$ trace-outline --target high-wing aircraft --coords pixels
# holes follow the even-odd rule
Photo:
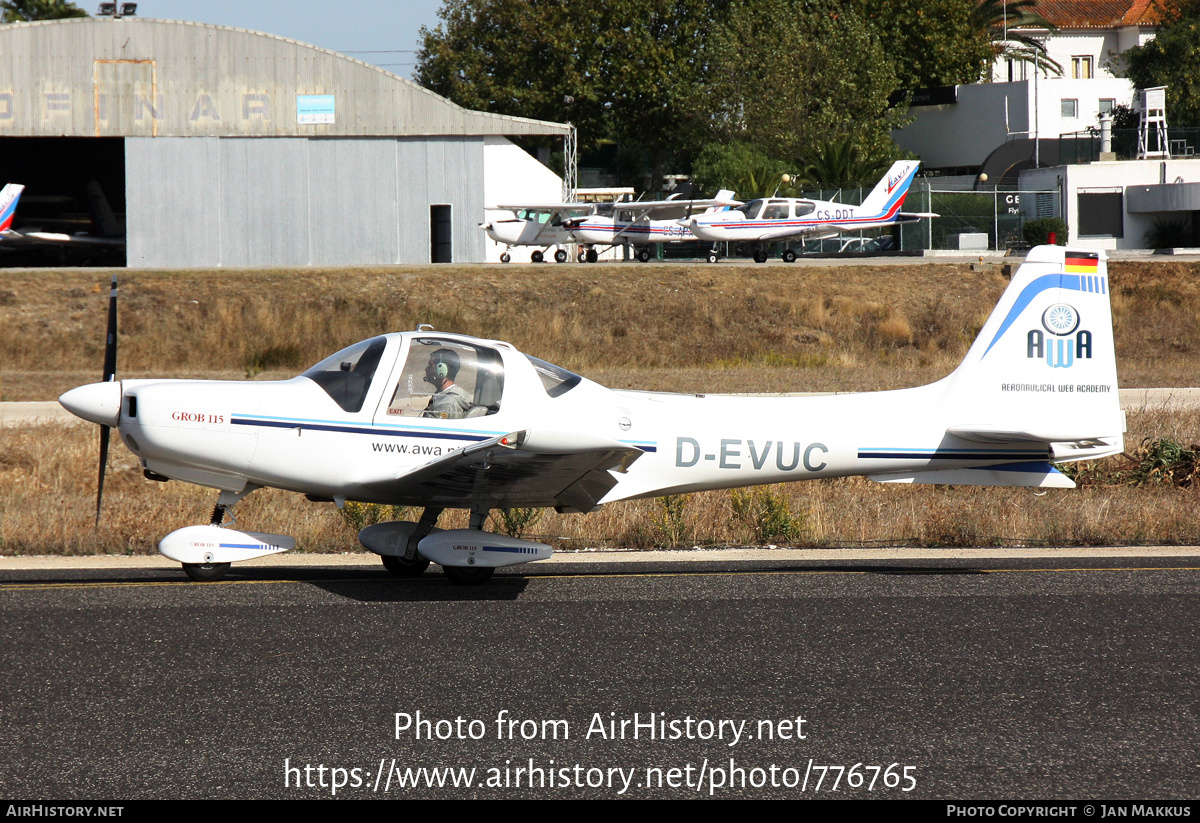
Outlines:
[[[766,262],[767,254],[761,243],[805,236],[819,238],[843,232],[882,227],[939,216],[931,213],[905,213],[900,210],[919,165],[918,161],[897,161],[889,170],[859,207],[827,201],[786,198],[755,199],[735,209],[698,215],[683,221],[696,237],[713,243],[726,241],[755,242],[760,244],[754,253],[755,262]],[[795,262],[797,255],[793,249],[783,251],[784,262]]]
[[[957,370],[933,385],[885,392],[801,397],[740,397],[611,390],[500,342],[421,328],[377,336],[342,350],[288,381],[116,380],[116,282],[110,300],[104,381],[70,390],[59,399],[71,413],[101,426],[101,483],[111,428],[142,463],[146,478],[196,483],[219,491],[211,524],[182,527],[163,538],[158,549],[196,579],[218,579],[232,562],[293,548],[292,538],[224,527],[227,510],[257,488],[274,487],[341,504],[345,500],[424,507],[420,520],[379,523],[360,532],[360,541],[396,575],[420,575],[433,560],[454,583],[482,583],[496,567],[549,558],[551,546],[482,531],[490,510],[511,507],[552,507],[563,512],[588,512],[613,501],[752,485],[856,475],[887,483],[935,483],[1070,488],[1075,484],[1053,464],[1101,457],[1123,451],[1124,415],[1119,405],[1105,253],[1044,246],[1031,250]],[[469,528],[439,531],[435,524],[445,507],[470,510]]]
[[[714,199],[668,199],[657,201],[636,201],[601,205],[594,213],[564,221],[576,240],[587,247],[586,258],[588,262],[595,262],[597,255],[591,247],[595,245],[634,245],[635,257],[642,262],[650,261],[651,253],[647,245],[670,242],[693,241],[698,239],[685,224],[696,210],[714,213],[743,203],[734,199],[734,191],[721,190]],[[711,251],[708,256],[710,262],[716,262],[716,251]]]
[[[12,227],[20,197],[25,188],[22,184],[8,183],[0,191],[0,244],[12,243],[31,245],[64,245],[93,246],[117,249],[124,248],[126,243],[122,230],[97,182],[93,181],[88,186],[89,204],[102,231],[100,235],[84,234],[70,234],[61,232],[29,231],[16,232]]]
[[[543,262],[545,251],[552,247],[575,242],[571,229],[564,224],[568,219],[584,215],[595,210],[597,204],[585,203],[558,203],[553,204],[498,205],[485,210],[507,212],[510,217],[498,216],[479,224],[493,240],[506,244],[506,250],[501,256],[501,262],[508,263],[511,259],[511,248],[515,246],[532,246],[537,248],[531,253],[531,261],[535,263]],[[557,263],[567,262],[569,255],[565,249],[559,248],[554,254]]]

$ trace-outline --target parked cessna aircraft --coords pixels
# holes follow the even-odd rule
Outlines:
[[[552,246],[559,246],[575,242],[570,230],[564,223],[570,218],[593,212],[597,204],[581,203],[559,203],[555,204],[529,204],[513,206],[500,205],[486,208],[487,211],[509,212],[512,216],[494,218],[478,224],[493,240],[505,244],[506,248],[500,259],[504,264],[511,261],[511,248],[515,246],[531,246],[536,247],[531,254],[531,262],[538,263],[543,261],[545,251]],[[565,249],[560,248],[555,251],[556,262],[566,262],[569,256]]]
[[[686,200],[671,198],[659,201],[644,201],[607,204],[600,206],[596,212],[582,217],[569,218],[565,222],[577,241],[587,246],[586,259],[594,263],[598,256],[591,246],[633,245],[636,249],[635,256],[641,262],[648,262],[651,256],[648,245],[669,242],[693,241],[697,239],[685,224],[695,211],[702,210],[709,214],[743,204],[733,198],[735,192],[722,189],[714,199],[698,199]],[[710,262],[716,262],[715,250],[709,254]]]
[[[488,211],[504,211],[512,214],[513,218],[495,219],[479,224],[493,240],[506,244],[506,250],[501,256],[501,262],[509,262],[511,246],[538,246],[531,254],[532,263],[542,262],[549,246],[576,243],[586,246],[579,255],[579,262],[597,262],[599,255],[594,246],[635,245],[635,256],[642,262],[648,261],[651,255],[646,245],[697,239],[680,221],[699,209],[711,211],[742,204],[733,198],[733,192],[723,190],[713,199],[674,199],[612,203],[574,203],[503,205],[489,207]],[[560,247],[555,253],[556,262],[566,262],[570,255]]]
[[[938,216],[930,213],[905,213],[900,210],[919,165],[917,161],[898,161],[893,165],[859,207],[834,202],[788,198],[770,198],[753,200],[736,209],[699,215],[684,221],[695,237],[714,242],[733,241],[760,243],[754,254],[755,262],[766,262],[767,254],[761,243],[805,236],[816,238],[836,235],[841,232],[888,226]],[[784,262],[795,262],[797,255],[793,249],[783,251]]]
[[[804,397],[739,397],[611,390],[503,343],[419,327],[416,331],[380,335],[342,350],[292,379],[278,382],[116,379],[116,282],[110,299],[104,382],[77,387],[59,398],[69,412],[101,426],[101,484],[110,428],[142,462],[146,478],[206,485],[219,491],[211,524],[185,527],[163,537],[158,549],[197,580],[219,579],[232,562],[292,549],[292,538],[222,526],[227,510],[257,488],[274,487],[341,504],[346,500],[425,507],[419,521],[392,521],[365,528],[359,538],[395,575],[413,576],[438,562],[453,583],[482,583],[496,567],[548,558],[551,546],[482,531],[490,510],[509,507],[552,507],[560,511],[588,512],[616,500],[857,474],[885,483],[938,483],[1070,488],[1075,484],[1052,464],[1095,458],[1123,451],[1124,416],[1119,406],[1105,253],[1042,246],[1031,250],[957,370],[934,384],[896,391]],[[444,508],[469,509],[469,528],[439,531],[435,524]]]

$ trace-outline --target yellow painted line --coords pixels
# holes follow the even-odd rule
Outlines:
[[[677,578],[684,577],[820,575],[863,575],[878,574],[900,576],[917,576],[1018,573],[1073,572],[1117,572],[1200,571],[1200,567],[1173,566],[1169,567],[1101,567],[1016,569],[1012,568],[938,567],[922,568],[886,567],[830,570],[808,569],[745,570],[661,572],[606,572],[563,574],[531,574],[493,578],[492,583],[527,580],[620,578]],[[419,582],[428,584],[448,582],[444,576],[432,575],[427,577],[403,578],[375,576],[364,578],[282,579],[260,580],[228,580],[205,582],[187,580],[165,581],[132,581],[32,583],[0,583],[0,592],[123,588],[303,584],[384,583]]]

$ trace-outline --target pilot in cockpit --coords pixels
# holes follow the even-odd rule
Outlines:
[[[461,363],[460,357],[453,349],[441,348],[432,353],[425,371],[424,381],[434,386],[435,390],[421,416],[431,418],[455,419],[464,417],[473,404],[472,398],[460,387],[454,381],[460,369]]]

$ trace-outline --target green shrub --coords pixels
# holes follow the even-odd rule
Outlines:
[[[759,544],[796,542],[803,536],[806,526],[806,518],[803,514],[793,515],[784,495],[770,488],[760,487],[752,490],[737,489],[731,490],[731,503],[735,517],[747,526],[754,541]]]
[[[662,537],[663,544],[668,547],[679,546],[690,542],[691,530],[687,522],[686,514],[688,501],[691,495],[668,495],[659,499],[661,509],[657,524]]]
[[[1054,217],[1049,217],[1030,221],[1025,223],[1023,229],[1023,239],[1032,245],[1045,245],[1049,243],[1049,236],[1052,231],[1056,236],[1055,245],[1066,245],[1068,230],[1066,223],[1060,218]]]
[[[1155,220],[1151,227],[1144,235],[1144,242],[1148,248],[1160,249],[1184,247],[1192,245],[1189,228],[1185,221],[1160,218]]]
[[[543,510],[538,508],[504,508],[498,510],[500,517],[498,526],[503,533],[513,538],[521,538],[527,529],[532,528],[541,517]],[[492,519],[495,523],[495,515]]]

